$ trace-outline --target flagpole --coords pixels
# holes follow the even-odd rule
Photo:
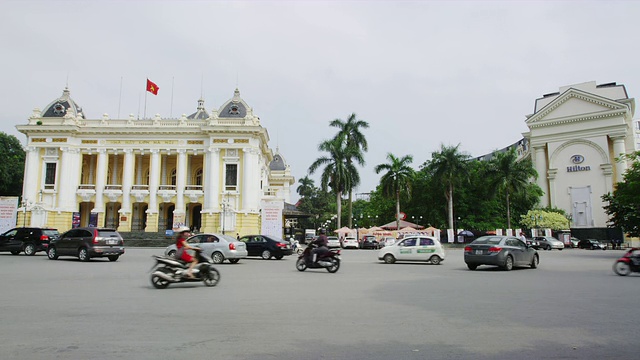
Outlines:
[[[170,118],[172,118],[173,99],[174,91],[174,77],[172,77],[172,82],[171,95],[171,99],[170,114]]]
[[[144,112],[143,119],[146,119],[146,111],[147,99],[147,95],[148,91],[145,91],[145,95],[144,108]],[[148,83],[148,79],[147,77],[147,81]],[[145,84],[145,88],[146,90],[146,86]]]
[[[120,119],[121,101],[122,89],[122,85],[123,77],[121,76],[120,86],[119,97],[118,114],[117,118]]]

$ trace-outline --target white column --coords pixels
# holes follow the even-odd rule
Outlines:
[[[135,156],[136,162],[136,173],[135,184],[138,185],[142,185],[143,183],[142,179],[143,163],[143,155],[137,155]]]
[[[149,188],[150,200],[148,210],[148,212],[153,213],[157,213],[158,211],[157,195],[160,178],[160,155],[158,149],[151,149],[151,159],[149,177]]]
[[[252,162],[253,158],[251,148],[244,148],[243,151],[244,155],[243,159],[242,190],[242,211],[249,211],[251,206],[251,201],[253,198],[252,179]]]
[[[97,212],[105,212],[103,195],[106,182],[107,173],[108,165],[108,157],[106,149],[98,149],[97,164],[96,183],[96,191],[95,206],[92,212]]]
[[[624,138],[622,135],[617,137],[612,137],[613,145],[614,157],[617,158],[624,154],[625,154]],[[627,169],[627,165],[626,160],[622,159],[619,161],[614,160],[616,165],[616,182],[623,182],[623,176]]]
[[[541,199],[540,207],[546,207],[550,204],[548,202],[549,192],[547,178],[547,164],[545,150],[546,144],[534,146],[535,154],[535,166],[538,173],[537,183],[544,193],[544,195]]]
[[[95,164],[93,160],[93,156],[89,154],[88,159],[89,163],[89,167],[88,184],[91,184],[95,185],[95,180],[94,176],[95,170]]]
[[[209,148],[208,168],[207,173],[208,183],[207,188],[204,189],[205,193],[209,193],[209,204],[206,209],[212,210],[216,210],[219,208],[220,180],[219,172],[220,162],[220,148]]]
[[[60,149],[62,152],[62,161],[61,168],[58,172],[59,177],[56,181],[58,190],[57,207],[59,211],[67,211],[72,212],[77,210],[75,198],[81,175],[80,169],[79,158],[80,153],[78,149],[65,147]]]
[[[131,213],[131,189],[133,181],[134,165],[134,157],[132,149],[125,149],[124,151],[123,178],[122,189],[123,195],[122,200],[123,198],[122,205],[120,211],[122,213]]]
[[[162,156],[161,166],[160,185],[169,185],[166,183],[167,175],[167,156],[168,155],[164,154]]]
[[[186,175],[187,177],[186,168],[187,162],[186,153],[186,149],[180,149],[176,152],[178,152],[177,161],[176,188],[177,196],[175,212],[181,213],[185,213],[184,194],[186,182]]]
[[[27,147],[26,152],[27,152],[23,185],[23,196],[28,200],[35,201],[40,199],[36,199],[38,191],[40,187],[43,182],[39,182],[38,169],[40,165],[39,156],[40,148],[34,147]]]

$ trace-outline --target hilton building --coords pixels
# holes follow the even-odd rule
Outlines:
[[[163,232],[183,224],[204,232],[261,233],[263,208],[282,209],[289,200],[290,186],[295,182],[282,156],[268,147],[269,136],[267,131],[236,89],[233,97],[216,110],[207,111],[201,98],[194,114],[176,119],[167,119],[157,115],[152,119],[136,119],[132,114],[126,119],[110,119],[107,114],[98,119],[87,119],[83,110],[70,96],[69,90],[65,89],[61,97],[51,102],[43,111],[35,108],[26,125],[18,125],[16,129],[27,136],[23,197],[23,207],[19,209],[18,223],[24,222],[33,226],[49,226],[63,231],[76,226],[112,227],[124,232]]]
[[[628,165],[626,161],[619,159],[619,155],[631,153],[637,150],[640,137],[638,122],[633,120],[635,109],[635,100],[629,97],[624,86],[614,83],[597,85],[594,81],[561,87],[559,91],[544,95],[535,101],[533,114],[527,116],[526,123],[530,131],[523,133],[524,138],[508,148],[515,147],[521,157],[531,157],[538,174],[537,183],[544,192],[540,202],[541,207],[551,206],[562,209],[571,216],[571,228],[607,228],[608,216],[602,207],[606,205],[600,197],[609,192],[613,192],[616,183],[621,182]],[[489,159],[490,154],[477,159]]]

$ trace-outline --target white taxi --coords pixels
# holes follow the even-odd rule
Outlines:
[[[444,248],[436,238],[424,236],[411,236],[398,241],[391,245],[386,246],[378,251],[378,259],[390,264],[400,261],[426,261],[436,265],[441,263],[445,258]]]

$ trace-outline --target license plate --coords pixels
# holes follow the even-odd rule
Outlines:
[[[108,239],[107,242],[108,245],[114,245],[118,243],[118,240],[112,239]]]
[[[483,254],[483,250],[475,250],[475,254]]]

